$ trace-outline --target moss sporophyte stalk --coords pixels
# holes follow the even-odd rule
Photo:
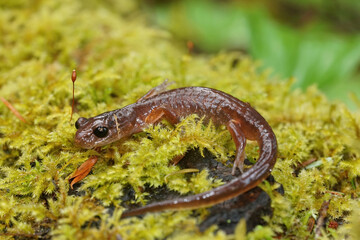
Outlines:
[[[249,239],[269,239],[276,237],[287,239],[315,239],[315,231],[308,231],[308,224],[313,217],[317,222],[322,204],[330,200],[324,223],[319,230],[324,238],[343,239],[347,237],[358,238],[359,205],[360,143],[360,114],[349,111],[342,103],[331,102],[313,86],[304,91],[290,90],[294,80],[279,80],[260,70],[257,63],[236,52],[225,52],[214,55],[188,55],[186,46],[180,47],[168,32],[148,27],[141,15],[124,12],[129,1],[116,1],[110,9],[105,3],[93,0],[85,2],[65,0],[61,2],[40,1],[30,6],[24,1],[3,2],[0,11],[1,47],[0,58],[5,59],[0,66],[0,96],[9,102],[26,120],[26,124],[19,120],[5,104],[0,103],[0,234],[4,239],[33,238],[74,239],[100,239],[121,237],[125,239],[239,239],[242,235]],[[271,197],[272,215],[263,217],[264,223],[247,233],[243,222],[239,222],[234,234],[227,234],[214,225],[199,232],[199,226],[208,213],[205,209],[148,214],[141,218],[120,219],[124,209],[123,204],[147,205],[148,199],[146,189],[166,186],[169,192],[191,195],[204,192],[225,183],[214,177],[208,178],[213,170],[202,170],[197,173],[172,174],[181,171],[180,167],[168,163],[176,156],[185,154],[189,149],[198,149],[200,153],[208,151],[224,164],[235,156],[235,146],[226,128],[203,124],[196,116],[190,115],[174,126],[165,123],[148,128],[125,141],[104,146],[100,152],[82,149],[74,145],[75,119],[94,116],[134,103],[150,89],[160,84],[165,78],[176,83],[171,88],[202,86],[218,89],[251,104],[271,125],[278,140],[278,156],[272,174],[278,184],[272,185],[265,182],[259,186]],[[91,156],[97,156],[99,160],[86,178],[71,191],[67,178]],[[76,67],[78,73],[73,121],[69,122],[71,113],[72,91],[69,72]],[[245,151],[248,159],[256,161],[259,149],[256,143],[248,143]],[[332,220],[340,224],[336,230],[328,225]],[[274,190],[283,185],[283,196]],[[313,158],[316,164],[301,166]],[[134,198],[127,199],[129,191]]]

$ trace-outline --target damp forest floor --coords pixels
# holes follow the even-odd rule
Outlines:
[[[0,239],[245,239],[359,239],[360,118],[360,113],[352,112],[341,102],[331,102],[314,86],[304,90],[291,90],[296,79],[278,79],[261,69],[257,62],[238,52],[221,52],[213,55],[189,54],[187,49],[168,32],[148,25],[134,1],[40,1],[16,1],[0,2],[0,96],[11,104],[26,121],[22,121],[0,101]],[[222,213],[235,211],[239,207],[254,209],[246,201],[230,202],[217,207],[187,211],[168,211],[121,219],[122,212],[126,209],[163,198],[200,193],[221,185],[230,179],[226,169],[230,168],[236,150],[227,129],[203,124],[198,116],[189,116],[176,126],[166,124],[150,127],[126,140],[103,147],[100,152],[81,149],[74,145],[75,122],[78,117],[89,117],[133,103],[153,87],[162,83],[166,78],[175,83],[169,87],[204,86],[221,90],[251,104],[272,126],[278,141],[278,158],[270,179],[260,184],[249,197],[265,200],[256,204],[265,205],[264,211],[254,211],[258,221],[252,223]],[[89,175],[70,189],[69,176],[92,155],[97,155],[99,159]],[[75,92],[75,114],[70,122],[72,95],[71,71],[75,68],[78,74]],[[249,141],[246,148],[247,161],[250,165],[257,159],[258,145]],[[170,162],[174,156],[185,154],[184,162],[174,166]],[[220,223],[209,216],[224,219]],[[204,158],[209,163],[198,166]]]

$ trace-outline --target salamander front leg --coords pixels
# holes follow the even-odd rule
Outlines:
[[[145,119],[145,122],[149,124],[156,124],[160,122],[164,119],[166,120],[170,123],[174,125],[178,123],[179,121],[175,114],[174,114],[170,111],[162,107],[158,107],[151,111]]]
[[[243,174],[244,165],[245,153],[246,139],[244,133],[242,132],[240,123],[235,120],[231,120],[227,125],[227,129],[228,129],[235,143],[236,147],[236,155],[234,163],[232,170],[232,175],[235,175],[236,168],[238,168]]]

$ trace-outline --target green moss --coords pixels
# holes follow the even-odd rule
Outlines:
[[[104,147],[100,154],[75,147],[73,141],[75,132],[74,121],[80,116],[88,117],[132,103],[149,90],[167,78],[175,82],[174,87],[200,85],[220,89],[250,103],[266,118],[273,127],[279,141],[279,156],[273,174],[277,182],[283,185],[286,194],[281,195],[274,191],[276,186],[262,185],[272,198],[273,216],[265,218],[268,226],[259,226],[247,235],[248,239],[269,239],[276,234],[285,238],[315,236],[306,230],[308,218],[316,216],[323,201],[331,199],[328,215],[329,219],[343,220],[345,224],[337,231],[324,229],[325,236],[339,238],[350,234],[359,237],[355,223],[359,218],[349,215],[358,206],[360,163],[360,114],[350,113],[342,103],[330,103],[314,86],[305,92],[290,91],[293,80],[280,81],[270,78],[268,72],[258,72],[258,65],[239,53],[220,53],[214,56],[191,56],[166,32],[146,26],[133,1],[109,1],[109,5],[100,1],[39,1],[28,7],[24,1],[14,1],[0,9],[0,95],[10,101],[29,123],[24,125],[1,103],[0,134],[0,232],[5,238],[51,236],[55,239],[110,238],[121,236],[125,239],[182,239],[186,238],[207,239],[237,239],[244,234],[244,226],[239,226],[236,231],[239,236],[225,234],[214,226],[201,233],[196,226],[208,212],[198,209],[199,217],[194,217],[187,211],[149,214],[142,219],[133,218],[120,220],[122,209],[120,199],[126,186],[130,186],[136,191],[136,201],[145,204],[147,194],[141,190],[146,186],[163,186],[166,178],[168,188],[183,193],[198,193],[220,185],[218,180],[208,179],[208,172],[177,174],[180,169],[167,163],[174,157],[182,154],[191,148],[207,149],[221,161],[226,162],[234,153],[234,146],[227,129],[203,126],[196,116],[190,116],[177,126],[156,126],[123,142]],[[82,194],[68,196],[69,185],[66,178],[82,163],[93,154],[100,155],[91,175],[83,179]],[[78,73],[75,95],[77,104],[73,119],[70,123],[72,87],[70,76],[74,67]],[[256,158],[258,147],[250,141],[246,152],[250,159]],[[305,168],[298,166],[312,158],[315,162]],[[114,214],[108,213],[108,205],[114,205]],[[235,60],[239,60],[236,66],[232,67]],[[151,141],[146,135],[152,135]]]

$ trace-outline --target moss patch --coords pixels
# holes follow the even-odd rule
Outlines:
[[[220,53],[214,56],[188,56],[185,48],[177,43],[167,32],[147,27],[134,1],[35,1],[30,5],[20,0],[0,4],[0,95],[12,103],[29,123],[24,125],[4,104],[0,104],[0,233],[5,239],[41,237],[59,239],[100,239],[122,237],[126,239],[237,239],[245,235],[243,223],[239,224],[235,235],[226,235],[215,226],[201,233],[197,226],[206,212],[199,210],[196,218],[188,211],[148,214],[143,219],[133,218],[120,220],[121,213],[120,198],[125,187],[130,185],[134,189],[137,202],[146,204],[146,194],[141,190],[146,186],[159,186],[165,184],[165,176],[168,188],[183,193],[198,193],[219,185],[219,181],[208,179],[206,171],[195,173],[188,179],[185,174],[174,174],[181,169],[167,164],[171,159],[191,148],[207,149],[221,161],[226,161],[235,151],[229,134],[223,128],[205,127],[191,115],[177,126],[153,127],[124,142],[104,147],[101,153],[77,148],[72,144],[75,132],[74,121],[80,116],[89,117],[133,103],[151,88],[168,78],[176,83],[171,87],[194,86],[205,86],[219,89],[250,103],[267,119],[277,135],[279,146],[279,157],[273,173],[276,180],[284,186],[285,194],[280,195],[265,183],[261,185],[272,198],[273,216],[266,218],[268,226],[259,226],[252,232],[247,234],[248,239],[269,239],[277,235],[286,238],[314,238],[314,233],[306,231],[309,218],[317,218],[322,202],[331,199],[327,218],[344,224],[336,231],[327,227],[323,228],[323,237],[359,236],[356,224],[359,220],[358,213],[350,217],[353,210],[359,208],[360,142],[360,115],[349,112],[343,104],[329,102],[316,88],[309,88],[306,92],[290,91],[293,80],[279,81],[272,78],[265,72],[259,72],[257,64],[238,53]],[[90,156],[98,153],[100,159],[79,189],[81,194],[69,195],[68,176]],[[77,68],[78,78],[76,85],[76,113],[70,123],[72,89],[71,70]],[[257,146],[250,142],[247,151],[249,158],[257,157]],[[114,212],[109,213],[108,205],[114,206]],[[145,134],[151,135],[151,141]]]

